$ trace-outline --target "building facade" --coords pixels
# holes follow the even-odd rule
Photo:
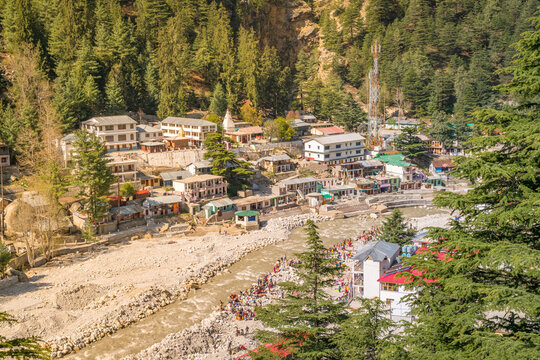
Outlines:
[[[176,193],[183,197],[187,202],[193,202],[225,196],[227,193],[227,184],[223,176],[211,175],[207,174],[207,175],[194,176],[186,179],[178,180],[173,180],[173,187]]]
[[[168,117],[161,122],[161,128],[163,132],[163,136],[166,138],[176,138],[180,137],[189,139],[189,146],[202,147],[207,135],[217,131],[217,126],[215,123],[208,121],[199,119],[172,117]]]
[[[148,142],[160,141],[163,137],[163,133],[160,127],[141,124],[136,126],[137,136],[137,140],[139,143]]]
[[[364,142],[365,138],[357,133],[348,133],[346,134],[325,136],[307,141],[304,146],[306,160],[330,166],[346,163],[355,162],[364,159],[365,153]]]
[[[121,115],[117,116],[95,117],[81,123],[81,128],[89,132],[93,133],[101,139],[107,151],[122,151],[138,149],[136,121],[125,115]]]
[[[117,178],[119,186],[128,182],[133,184],[136,189],[140,186],[140,182],[137,176],[138,174],[136,166],[137,162],[136,160],[114,158],[106,164],[111,168],[113,175]],[[113,184],[113,188],[116,192],[116,189],[117,184]]]
[[[285,192],[292,193],[296,193],[300,192],[304,195],[306,195],[313,192],[317,192],[317,187],[318,183],[316,179],[312,177],[305,177],[303,178],[298,178],[281,181],[279,185],[285,188]]]

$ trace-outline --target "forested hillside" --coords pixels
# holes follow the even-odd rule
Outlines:
[[[44,117],[57,120],[63,132],[71,131],[80,121],[97,114],[116,114],[128,111],[156,114],[160,117],[183,114],[192,109],[207,109],[213,104],[226,103],[236,111],[248,101],[244,113],[252,113],[256,110],[263,116],[276,116],[291,108],[311,110],[319,116],[345,125],[351,119],[343,114],[359,114],[367,92],[365,79],[372,62],[370,47],[375,38],[382,44],[381,60],[382,104],[403,106],[411,116],[426,117],[454,114],[463,121],[476,106],[495,105],[498,100],[490,88],[506,79],[492,72],[508,64],[514,52],[510,45],[519,39],[519,34],[531,27],[527,19],[533,15],[540,4],[540,0],[367,0],[298,1],[290,0],[122,0],[0,0],[2,63],[0,83],[1,112],[0,139],[14,147],[21,133],[39,132]],[[223,108],[214,106],[212,110],[220,113]]]

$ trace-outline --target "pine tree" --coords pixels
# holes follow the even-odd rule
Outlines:
[[[236,153],[233,152],[227,149],[226,142],[232,143],[232,140],[224,136],[220,133],[207,134],[204,144],[205,149],[207,150],[204,155],[204,159],[211,159],[212,163],[211,171],[215,175],[223,176],[228,183],[228,187],[227,191],[229,195],[234,196],[236,195],[238,191],[248,186],[250,178],[254,176],[253,170],[250,170],[250,165],[248,162],[238,159]]]
[[[422,163],[427,160],[427,149],[423,140],[420,139],[417,135],[419,132],[419,127],[413,126],[409,126],[402,130],[402,131],[395,140],[394,143],[395,148],[399,151],[406,157],[417,163]]]
[[[439,111],[434,113],[431,120],[431,126],[429,127],[427,132],[429,136],[443,144],[447,148],[451,146],[453,143],[455,131],[450,120],[449,116],[443,112]]]
[[[107,82],[105,89],[106,97],[106,109],[107,113],[112,115],[124,113],[126,109],[125,102],[122,89],[119,84],[117,78],[116,72],[113,68],[109,74]]]
[[[238,69],[246,96],[256,108],[258,108],[259,96],[257,86],[258,77],[259,57],[258,42],[255,38],[255,32],[252,30],[247,30],[241,27],[239,32],[238,49]]]
[[[297,347],[294,351],[294,358],[301,359],[316,359],[335,358],[335,346],[332,340],[338,326],[345,318],[345,312],[343,306],[329,298],[324,289],[329,286],[341,270],[330,257],[329,252],[324,246],[318,234],[317,226],[309,219],[305,226],[307,251],[296,255],[301,262],[297,267],[299,282],[287,282],[278,284],[288,293],[285,298],[264,307],[256,309],[257,317],[272,331],[263,331],[259,332],[259,338],[265,342],[278,343],[283,342],[282,347],[286,348],[290,346]]]
[[[382,230],[380,235],[380,239],[389,242],[398,244],[401,246],[409,244],[415,234],[415,229],[409,228],[407,224],[404,220],[402,212],[398,209],[394,209],[389,217],[383,221],[382,226]]]
[[[115,181],[111,168],[107,165],[108,161],[105,155],[106,153],[104,146],[100,139],[92,133],[89,133],[84,130],[75,131],[75,140],[73,144],[75,151],[74,159],[76,163],[76,168],[73,180],[73,185],[79,187],[79,195],[82,199],[83,209],[87,213],[90,225],[102,220],[108,210],[109,202],[105,195],[108,195],[111,186]]]
[[[357,102],[353,99],[350,94],[345,97],[343,102],[343,106],[334,116],[333,122],[337,125],[343,126],[346,131],[352,132],[356,132],[361,123],[365,123],[367,119],[367,115],[362,109]]]
[[[225,114],[228,106],[227,102],[227,98],[222,85],[218,82],[213,92],[209,110],[222,118]]]
[[[137,22],[138,31],[142,36],[144,40],[154,44],[157,42],[159,30],[167,24],[167,19],[173,15],[171,8],[166,0],[135,0],[135,7],[138,13]]]
[[[534,18],[535,31],[525,33],[517,45],[518,55],[507,71],[514,79],[498,88],[515,102],[506,103],[501,109],[485,108],[475,112],[475,127],[480,135],[471,138],[467,157],[457,157],[455,175],[472,183],[474,187],[466,193],[446,193],[438,195],[435,200],[437,205],[452,208],[462,219],[451,223],[449,229],[434,229],[430,235],[438,241],[429,246],[429,252],[407,259],[406,263],[423,270],[422,278],[436,279],[435,286],[425,286],[423,279],[413,279],[418,295],[411,302],[416,321],[407,328],[404,339],[411,358],[434,359],[448,358],[487,359],[534,359],[540,356],[540,338],[538,328],[540,274],[538,270],[540,227],[539,197],[540,159],[538,148],[540,132],[539,114],[540,65],[537,60],[540,49],[540,16]],[[446,262],[437,258],[438,252],[446,252]]]
[[[392,348],[391,344],[392,338],[390,332],[394,325],[392,321],[388,318],[389,311],[384,303],[378,299],[367,299],[363,298],[359,299],[361,306],[348,315],[348,319],[343,322],[332,340],[336,345],[337,351],[341,360],[355,360],[359,359],[374,360],[383,359],[385,354],[391,354],[391,358],[397,359],[396,353]]]

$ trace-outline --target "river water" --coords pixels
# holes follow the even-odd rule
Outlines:
[[[230,267],[228,271],[220,273],[203,285],[197,290],[191,291],[187,299],[175,302],[134,324],[98,341],[67,357],[69,359],[120,359],[127,355],[136,353],[160,341],[168,334],[178,332],[196,323],[200,322],[212,312],[218,309],[220,300],[226,302],[230,294],[235,293],[250,287],[261,275],[271,271],[277,259],[285,255],[291,257],[296,253],[304,250],[305,236],[302,228],[293,230],[287,240],[252,252]],[[361,223],[361,219],[356,217],[334,220],[318,224],[320,235],[326,246],[330,246],[343,240],[354,236],[362,231],[371,227],[372,222]],[[401,209],[407,217],[419,217],[440,212],[438,209],[410,208]]]

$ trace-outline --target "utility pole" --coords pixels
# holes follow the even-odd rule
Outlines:
[[[119,230],[119,225],[120,207],[120,189],[119,180],[117,177],[117,220],[116,218],[117,226],[117,230]]]

